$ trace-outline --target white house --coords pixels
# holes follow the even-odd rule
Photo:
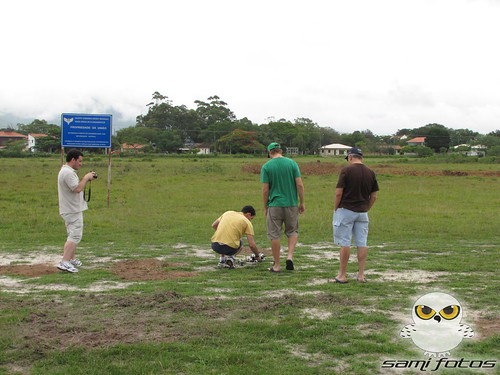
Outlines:
[[[198,155],[199,154],[211,154],[210,149],[210,144],[206,143],[196,143],[194,147],[199,149]]]
[[[348,150],[352,148],[353,147],[341,144],[330,144],[321,147],[320,154],[322,156],[329,156],[346,155]]]
[[[463,154],[469,156],[485,156],[486,152],[487,146],[482,145],[478,145],[472,146],[468,144],[463,144],[455,146],[452,148],[456,149],[460,147],[466,147],[470,150],[461,152]]]
[[[28,135],[28,144],[27,148],[32,152],[34,152],[35,151],[36,141],[37,138],[46,137],[48,136],[45,134],[35,134],[31,133],[29,134]]]

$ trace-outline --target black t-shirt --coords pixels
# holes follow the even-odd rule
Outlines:
[[[378,183],[374,171],[363,164],[359,163],[354,163],[341,169],[336,188],[343,188],[343,194],[339,206],[355,212],[367,212],[369,204],[371,193],[375,192],[379,190]]]

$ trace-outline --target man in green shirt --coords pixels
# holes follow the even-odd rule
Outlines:
[[[268,269],[271,272],[280,272],[280,258],[281,242],[280,240],[283,223],[285,227],[284,231],[288,238],[288,254],[286,264],[286,270],[294,270],[293,259],[293,254],[298,238],[299,221],[298,216],[305,211],[304,189],[299,168],[296,162],[283,156],[281,147],[279,143],[273,142],[267,148],[270,160],[262,166],[260,180],[263,184],[263,200],[265,211],[267,226],[267,235],[271,242],[271,246],[274,259],[274,266]]]

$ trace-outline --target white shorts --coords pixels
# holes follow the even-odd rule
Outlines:
[[[61,214],[61,217],[64,219],[68,236],[66,240],[74,243],[77,244],[81,241],[83,232],[83,212],[78,212],[80,213],[75,213]]]
[[[350,246],[353,238],[355,247],[366,247],[368,234],[369,221],[367,212],[355,212],[343,208],[339,208],[334,213],[333,222],[334,243],[341,246]]]

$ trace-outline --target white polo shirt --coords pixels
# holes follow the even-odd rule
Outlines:
[[[79,184],[79,179],[75,170],[67,165],[63,165],[58,175],[58,187],[59,209],[59,214],[77,213],[88,209],[87,202],[83,198],[83,191],[77,194],[73,192]]]

